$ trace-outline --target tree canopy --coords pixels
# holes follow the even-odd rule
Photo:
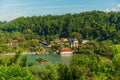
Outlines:
[[[74,14],[56,15],[39,16],[25,17],[20,17],[16,19],[9,22],[1,22],[0,26],[0,30],[4,31],[5,32],[20,32],[26,35],[24,35],[26,39],[29,39],[30,37],[35,38],[32,35],[44,36],[48,36],[55,35],[59,37],[70,37],[73,32],[75,32],[80,35],[82,36],[79,36],[83,39],[94,39],[98,41],[108,40],[112,40],[115,43],[119,43],[120,39],[119,35],[120,31],[120,12],[110,12],[108,13],[100,11],[92,11],[90,12],[83,12],[78,14]],[[30,33],[31,35],[29,35]],[[23,38],[24,40],[24,37]]]

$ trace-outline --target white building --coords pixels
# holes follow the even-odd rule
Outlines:
[[[82,44],[85,45],[90,42],[89,41],[89,40],[84,40],[83,39]]]
[[[79,45],[78,40],[79,39],[74,38],[69,38],[70,46],[76,48],[78,48],[78,43]]]

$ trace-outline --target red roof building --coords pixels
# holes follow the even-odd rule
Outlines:
[[[12,41],[7,45],[15,46],[18,46],[19,42],[18,40],[14,40]]]
[[[60,54],[63,55],[73,54],[73,52],[70,48],[66,47],[67,48],[61,48],[60,50]]]
[[[56,45],[54,44],[56,43],[51,43],[50,45],[51,47]]]
[[[66,47],[67,48],[61,48],[60,52],[61,51],[71,51],[71,49]]]

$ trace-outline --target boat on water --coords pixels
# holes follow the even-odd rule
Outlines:
[[[35,59],[40,63],[44,63],[49,61],[43,58],[37,58],[39,59]]]

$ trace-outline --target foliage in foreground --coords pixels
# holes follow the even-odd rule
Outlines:
[[[11,66],[0,66],[0,80],[33,80],[34,79],[32,75],[30,73],[28,69],[29,68],[23,68],[17,65],[13,65]]]
[[[104,56],[98,55],[92,52],[88,54],[84,53],[86,54],[80,54],[74,55],[72,60],[70,64],[71,65],[66,65],[62,63],[56,63],[55,65],[49,64],[44,66],[36,67],[31,67],[30,70],[34,76],[35,76],[37,80],[119,80],[120,78],[120,68],[118,67],[120,67],[119,63],[120,65],[119,59],[120,61],[120,49],[119,51],[120,46],[113,46],[112,51],[113,51],[113,55],[112,59]]]
[[[14,56],[16,57],[11,58],[12,64],[7,65],[9,66],[1,65],[0,68],[0,80],[120,80],[120,46],[118,45],[114,45],[116,46],[112,46],[111,50],[113,54],[113,57],[110,57],[110,58],[96,54],[92,52],[87,54],[87,53],[82,54],[78,54],[74,55],[72,60],[70,64],[68,65],[62,64],[64,63],[49,64],[38,66],[30,66],[28,67],[27,61],[27,57],[26,57],[22,60],[26,61],[21,64],[23,65],[17,63],[19,63],[18,61],[19,55]],[[15,60],[17,61],[14,61]]]

